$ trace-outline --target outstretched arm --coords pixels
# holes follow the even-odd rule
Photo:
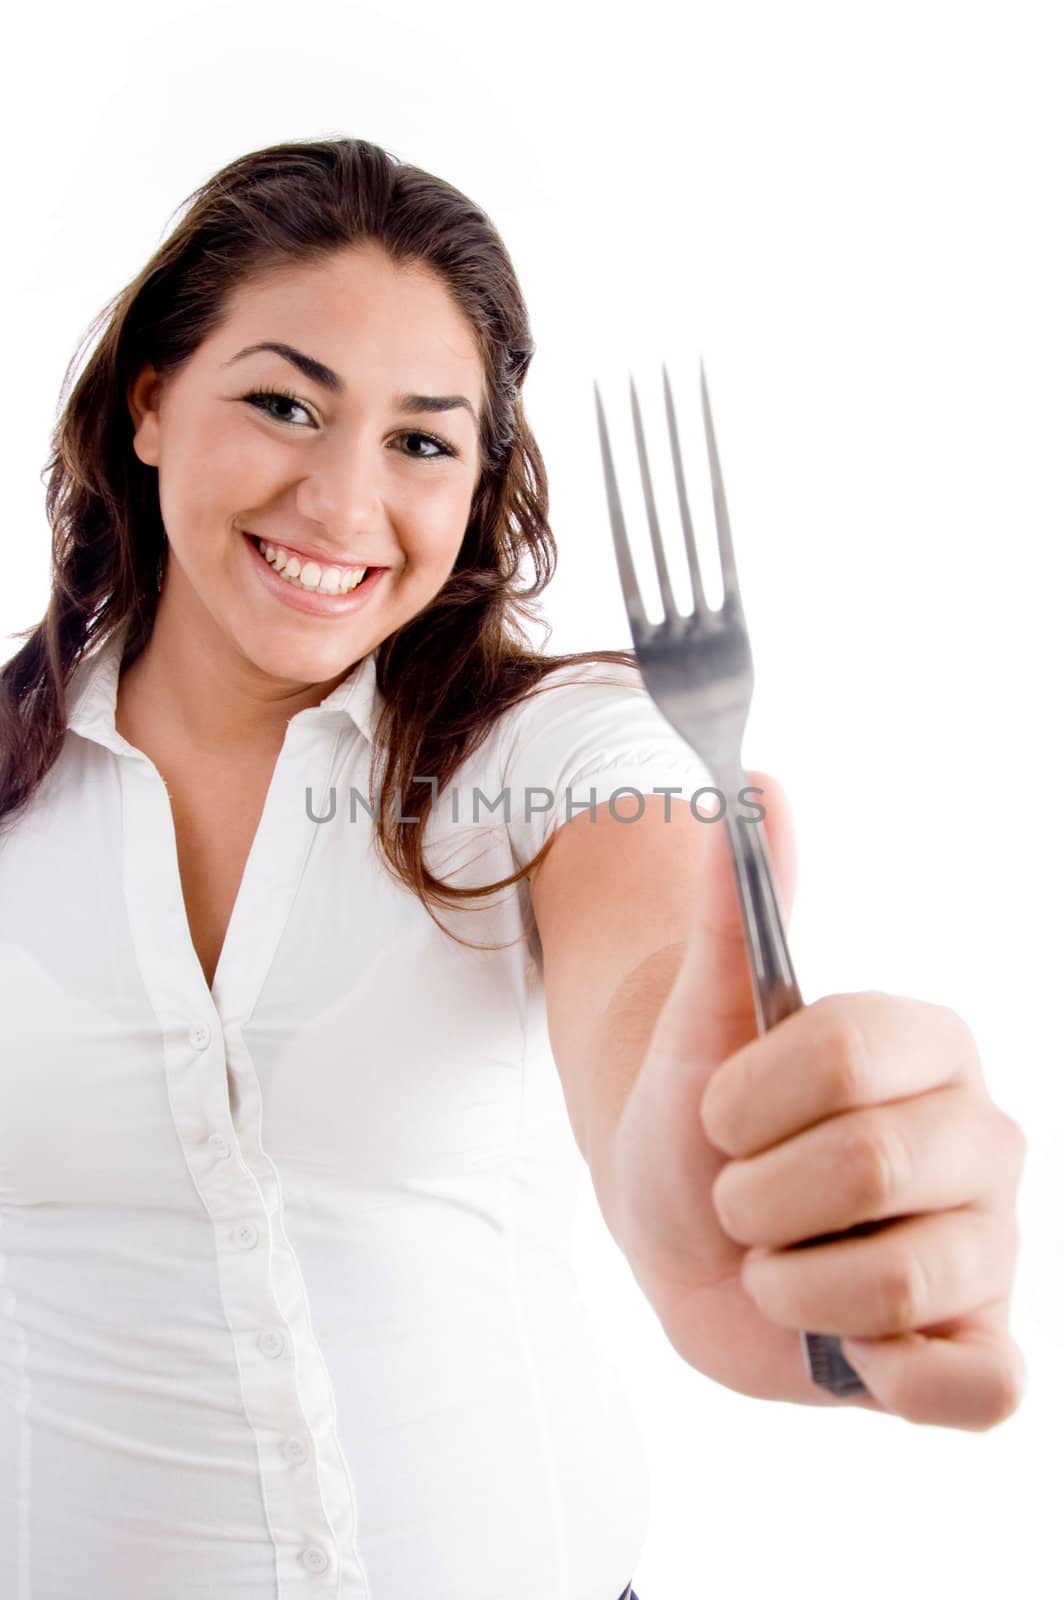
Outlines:
[[[1023,1392],[1024,1364],[1007,1326],[1018,1245],[1014,1206],[1026,1148],[1021,1129],[989,1099],[973,1038],[961,1018],[943,1006],[878,992],[832,995],[814,1001],[759,1037],[725,828],[692,818],[689,807],[649,795],[638,823],[585,813],[563,826],[533,880],[532,895],[543,951],[550,1036],[572,1123],[606,1223],[678,1353],[694,1368],[742,1393],[809,1404],[856,1405],[931,1424],[983,1431],[1013,1414]],[[810,1382],[797,1337],[802,1329],[838,1334],[870,1393],[839,1400]],[[789,813],[780,785],[756,772],[783,915],[794,901],[795,851]],[[791,1246],[868,1221],[883,1223],[873,1234],[798,1250]],[[867,1357],[848,1345],[853,1335],[874,1341]]]

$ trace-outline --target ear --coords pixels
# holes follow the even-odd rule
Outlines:
[[[144,366],[138,375],[128,386],[127,401],[134,429],[133,448],[141,462],[150,466],[158,466],[159,440],[158,408],[162,390],[162,382],[155,368],[149,363]]]

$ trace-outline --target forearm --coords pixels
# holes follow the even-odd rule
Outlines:
[[[675,978],[683,953],[683,941],[656,950],[627,976],[600,1017],[590,1043],[593,1063],[589,1076],[590,1087],[585,1113],[585,1153],[595,1194],[606,1225],[620,1248],[627,1253],[616,1170],[619,1123],[642,1067],[658,1015]]]

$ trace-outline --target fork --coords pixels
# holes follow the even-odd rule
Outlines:
[[[601,397],[596,383],[595,396],[609,513],[619,574],[640,673],[650,695],[673,728],[704,761],[725,797],[724,815],[742,913],[759,1033],[763,1033],[804,1005],[788,951],[771,865],[759,826],[745,818],[740,825],[726,801],[747,783],[741,764],[741,746],[753,694],[753,659],[741,601],[730,528],[704,370],[700,360],[702,410],[709,457],[719,559],[723,583],[723,605],[717,610],[707,606],[687,496],[674,408],[667,370],[663,365],[664,401],[694,608],[687,616],[678,612],[668,572],[652,486],[635,380],[630,377],[631,403],[641,480],[664,615],[661,623],[651,624],[646,617],[629,547]],[[869,1392],[843,1353],[839,1336],[802,1331],[800,1338],[807,1374],[814,1383],[839,1397]],[[874,1231],[876,1223],[863,1223],[847,1231],[819,1236],[792,1248],[803,1248]]]

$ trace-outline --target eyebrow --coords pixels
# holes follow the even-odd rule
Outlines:
[[[222,365],[227,367],[250,355],[264,351],[276,353],[296,367],[306,378],[335,394],[342,395],[346,393],[346,386],[339,374],[325,364],[285,343],[276,341],[263,341],[242,350]],[[464,395],[424,395],[406,393],[395,396],[395,403],[402,411],[420,413],[437,413],[464,407],[479,426],[479,420],[471,402]]]

